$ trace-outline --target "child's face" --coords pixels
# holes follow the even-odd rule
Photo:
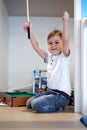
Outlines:
[[[54,36],[49,39],[48,40],[48,48],[49,52],[53,55],[57,55],[61,53],[63,48],[63,43],[61,38],[59,37],[61,36],[56,35]]]

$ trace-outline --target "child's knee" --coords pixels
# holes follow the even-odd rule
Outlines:
[[[31,108],[31,103],[29,99],[26,101],[26,106],[27,108]]]
[[[33,109],[34,110],[37,112],[40,112],[42,108],[41,107],[40,102],[36,101],[38,100],[34,100],[31,102],[31,106]]]
[[[34,110],[36,108],[37,104],[34,99],[33,101],[32,99],[31,104],[31,106]]]

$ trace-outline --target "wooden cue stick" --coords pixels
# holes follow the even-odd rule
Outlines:
[[[30,1],[26,0],[26,4],[27,12],[27,21],[29,24],[29,2]]]
[[[26,0],[26,4],[27,14],[27,20],[28,24],[30,24],[29,15],[29,2],[30,1]],[[28,39],[30,39],[30,28],[28,27],[27,31],[28,29]]]

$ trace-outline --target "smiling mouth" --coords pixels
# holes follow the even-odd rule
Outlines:
[[[53,48],[55,49],[50,49],[53,51],[58,49]]]

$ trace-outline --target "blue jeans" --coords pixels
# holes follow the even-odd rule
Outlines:
[[[46,89],[48,90],[38,95],[32,97],[27,100],[26,104],[27,108],[31,108],[37,112],[41,113],[54,112],[58,112],[63,111],[65,106],[68,104],[69,104],[69,99],[68,99],[63,95],[57,92],[55,92],[49,89]]]

